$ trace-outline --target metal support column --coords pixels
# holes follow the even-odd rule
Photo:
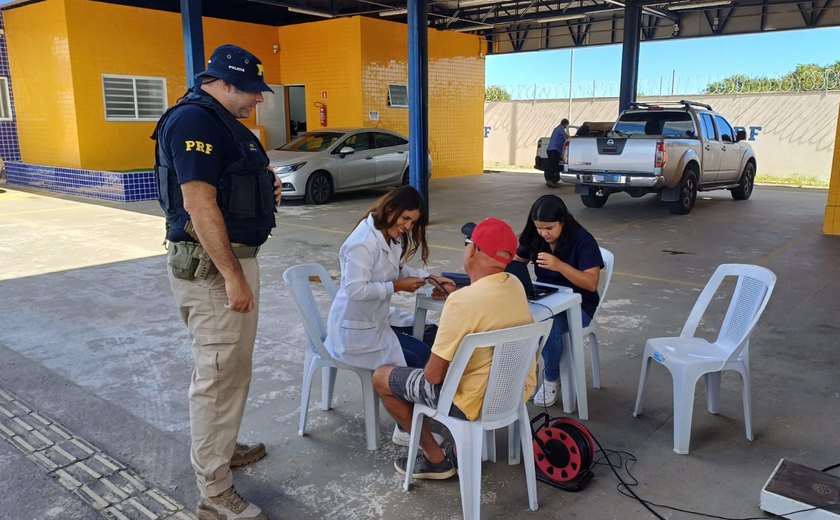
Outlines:
[[[420,191],[424,199],[424,213],[428,214],[428,72],[427,4],[426,0],[408,0],[408,58],[409,130],[409,146],[410,184]]]
[[[182,23],[182,30],[184,39],[184,43],[187,83],[188,88],[192,88],[194,84],[194,76],[200,72],[205,71],[204,53],[203,32],[201,9],[201,0],[180,0]]]
[[[641,7],[637,0],[628,0],[625,5],[621,71],[620,90],[619,112],[628,108],[629,104],[635,101],[637,92],[640,37]]]

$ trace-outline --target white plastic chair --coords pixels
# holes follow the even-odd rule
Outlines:
[[[614,268],[614,253],[600,246],[601,255],[604,262],[604,267],[601,272],[597,291],[600,297],[598,306],[588,326],[582,329],[582,336],[589,346],[590,351],[593,388],[601,388],[599,346],[597,336],[598,326],[596,320],[597,313],[605,299],[610,283]],[[571,361],[569,349],[564,349],[560,364],[561,397],[565,409],[573,408],[575,404],[573,392]],[[564,334],[564,345],[570,345],[568,334]]]
[[[322,410],[330,410],[337,369],[343,369],[351,371],[358,375],[361,381],[365,413],[365,425],[368,450],[377,450],[379,445],[379,398],[373,389],[372,380],[372,370],[349,366],[333,358],[325,347],[326,330],[320,308],[316,302],[311,284],[311,278],[317,278],[324,287],[332,302],[338,290],[325,268],[318,264],[312,263],[294,266],[285,270],[283,274],[284,281],[291,286],[295,302],[303,321],[309,347],[306,351],[301,396],[299,435],[304,436],[313,375],[319,368],[323,369],[322,374]]]
[[[551,329],[551,321],[543,321],[535,324],[483,333],[470,334],[463,339],[450,365],[440,391],[437,410],[421,404],[414,405],[404,490],[408,491],[417,454],[422,423],[425,416],[433,417],[448,428],[454,438],[457,451],[462,507],[465,520],[479,519],[482,451],[483,441],[494,440],[493,430],[518,422],[525,469],[530,510],[537,510],[536,480],[530,424],[525,404],[524,389],[529,370]],[[475,422],[450,417],[448,413],[465,368],[476,348],[493,348],[493,358],[480,416]]]
[[[721,372],[732,369],[741,375],[746,438],[752,442],[749,354],[749,338],[769,299],[776,281],[776,276],[766,268],[752,265],[736,264],[724,264],[718,267],[701,293],[690,314],[679,337],[649,339],[645,346],[635,408],[633,415],[638,416],[642,411],[642,399],[651,360],[657,361],[671,372],[673,380],[674,422],[674,451],[679,454],[688,454],[696,383],[701,376],[705,376],[707,391],[707,410],[716,415],[719,411]],[[737,283],[733,293],[717,339],[714,343],[694,336],[700,322],[714,296],[724,279],[729,276],[737,276]]]

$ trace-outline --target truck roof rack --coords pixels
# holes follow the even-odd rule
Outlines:
[[[705,108],[710,111],[714,109],[708,104],[687,100],[680,100],[679,102],[682,104],[689,106],[699,106]]]
[[[711,111],[712,107],[708,104],[698,102],[689,100],[682,100],[678,101],[664,101],[655,103],[633,102],[629,103],[629,108],[663,108],[663,105],[681,105],[687,108],[691,106],[696,106],[704,108]]]
[[[659,105],[651,103],[636,102],[632,102],[628,104],[630,108],[662,108]]]

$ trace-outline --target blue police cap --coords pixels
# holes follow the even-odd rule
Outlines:
[[[233,85],[240,90],[253,93],[268,91],[274,92],[264,81],[264,71],[261,61],[254,55],[242,48],[234,45],[227,44],[219,47],[214,51],[208,63],[207,69],[195,76],[196,80],[206,77],[221,79]]]

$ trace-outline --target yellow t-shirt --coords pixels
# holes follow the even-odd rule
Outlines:
[[[461,342],[466,335],[478,332],[485,332],[534,323],[523,286],[516,277],[507,273],[500,273],[484,277],[468,286],[452,293],[447,299],[442,312],[436,338],[431,353],[451,362]],[[454,404],[472,421],[480,415],[489,376],[493,353],[490,348],[481,348],[476,350],[467,365],[453,400]],[[525,397],[530,396],[536,384],[536,359],[534,359],[526,384]]]

